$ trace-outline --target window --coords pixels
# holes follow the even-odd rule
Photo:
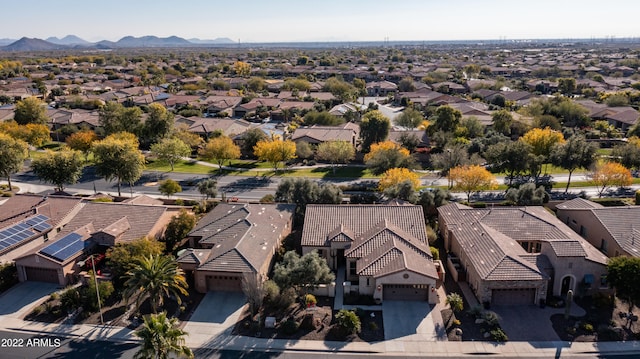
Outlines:
[[[606,254],[607,253],[607,249],[608,245],[607,241],[603,239],[601,239],[601,243],[600,248],[601,251]]]
[[[573,263],[571,262],[568,263],[568,268],[571,269],[573,265]]]
[[[353,276],[357,275],[356,268],[356,263],[355,261],[351,261],[349,265],[350,269],[349,270],[349,274]]]
[[[606,287],[608,286],[607,279],[605,274],[604,274],[600,276],[600,286],[602,287]]]
[[[581,224],[580,228],[580,232],[579,233],[581,236],[586,238],[587,234],[587,229],[583,226]]]
[[[370,286],[370,278],[366,278],[366,286]]]

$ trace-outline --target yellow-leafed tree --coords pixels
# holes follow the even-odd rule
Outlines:
[[[382,192],[391,187],[398,185],[403,182],[408,181],[411,183],[414,190],[420,185],[419,176],[414,172],[406,168],[392,168],[383,173],[378,185],[378,190]]]
[[[239,158],[241,154],[240,148],[234,143],[232,139],[226,136],[221,136],[210,139],[205,146],[200,152],[201,156],[208,160],[215,160],[218,164],[221,171],[224,162]]]
[[[537,156],[545,156],[547,159],[553,148],[556,144],[564,143],[564,136],[559,132],[546,127],[545,129],[535,128],[524,134],[522,140],[527,143],[532,147],[532,153]]]
[[[597,167],[592,176],[592,181],[598,190],[599,198],[605,190],[611,187],[622,187],[631,185],[633,181],[631,173],[627,168],[620,164],[615,162],[608,162]]]
[[[257,143],[254,148],[254,153],[260,161],[266,161],[272,164],[275,172],[277,172],[280,162],[282,162],[295,158],[296,150],[296,146],[294,142],[286,140],[275,139],[271,141],[267,140],[262,140]]]
[[[70,148],[74,150],[81,151],[85,156],[85,161],[88,157],[88,153],[90,152],[92,144],[97,140],[97,136],[95,132],[90,130],[82,130],[74,133],[66,138],[66,143]]]
[[[251,73],[251,65],[245,62],[241,61],[236,61],[233,66],[233,69],[235,73],[239,76],[244,77],[248,77]]]
[[[494,176],[489,171],[482,167],[477,165],[473,165],[469,166],[465,166],[452,168],[449,172],[449,177],[454,186],[454,190],[459,190],[467,194],[467,202],[469,202],[471,193],[476,192],[480,192],[484,190],[489,190],[497,188],[497,183]]]
[[[408,150],[393,142],[389,141],[385,141],[372,144],[370,147],[370,151],[365,155],[364,160],[367,166],[374,174],[379,175],[392,168],[411,168],[415,166],[415,161]]]

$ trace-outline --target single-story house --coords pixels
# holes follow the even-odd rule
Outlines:
[[[27,194],[19,194],[0,202],[0,262],[10,262],[46,241],[55,237],[60,229],[81,209],[81,199],[62,196],[46,196]]]
[[[607,258],[544,208],[539,206],[486,208],[478,209],[452,203],[439,208],[439,228],[444,240],[448,258],[447,265],[454,278],[467,283],[480,302],[490,305],[528,305],[539,304],[551,295],[562,296],[571,290],[578,295],[586,295],[607,288],[606,279]]]
[[[597,203],[580,198],[576,198],[556,206],[558,218],[607,256],[616,257],[621,255],[633,257],[640,257],[640,227],[637,222],[640,217],[640,206],[605,207]]]
[[[195,283],[196,290],[202,293],[209,291],[241,291],[243,275],[259,275],[265,279],[272,265],[273,257],[283,240],[291,231],[295,205],[285,204],[241,204],[221,203],[199,221],[194,229],[188,235],[190,248],[180,254],[177,260],[180,266]]]
[[[118,243],[124,243],[144,237],[158,238],[163,232],[169,221],[177,213],[164,206],[97,202],[88,202],[82,204],[65,226],[52,238],[30,251],[15,259],[20,281],[32,280],[57,283],[62,286],[75,282],[75,275],[79,272],[76,263],[86,256],[85,249],[96,246],[102,246],[111,247]]]
[[[303,254],[314,251],[327,260],[330,268],[338,272],[337,278],[344,278],[352,283],[350,288],[361,294],[370,295],[378,302],[385,300],[419,300],[435,302],[435,289],[438,273],[431,254],[426,233],[422,207],[410,205],[307,205],[301,242]]]
[[[359,135],[359,126],[353,123],[346,123],[339,126],[321,126],[315,125],[307,127],[300,127],[295,130],[291,136],[291,140],[297,143],[301,141],[316,145],[328,141],[346,141],[350,143],[355,147],[357,139]]]

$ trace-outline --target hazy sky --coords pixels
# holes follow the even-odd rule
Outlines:
[[[511,0],[326,0],[316,1],[294,0],[172,0],[113,0],[103,1],[81,0],[3,0],[0,27],[0,38],[7,38],[63,36],[73,34],[90,41],[117,40],[126,35],[140,36],[149,35],[207,39],[226,37],[244,42],[330,41],[428,40],[563,38],[619,37],[640,37],[640,1],[546,0],[519,1]]]

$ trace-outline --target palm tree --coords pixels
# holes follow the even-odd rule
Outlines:
[[[179,304],[181,304],[180,294],[188,295],[187,289],[188,285],[186,282],[183,271],[178,267],[178,263],[171,257],[159,255],[151,255],[148,257],[143,257],[137,260],[133,267],[127,274],[128,278],[125,284],[125,290],[124,295],[127,300],[136,294],[139,294],[136,300],[136,309],[141,299],[147,294],[149,295],[152,312],[157,313],[158,306],[162,306],[164,302],[164,298],[173,295]]]
[[[136,331],[135,335],[142,339],[142,348],[134,355],[134,359],[145,359],[149,358],[158,359],[165,359],[169,358],[169,354],[173,354],[178,357],[194,358],[194,355],[190,348],[186,346],[184,336],[189,334],[178,327],[178,322],[176,318],[167,319],[165,311],[161,313],[149,315],[144,318],[144,324],[141,329]]]

